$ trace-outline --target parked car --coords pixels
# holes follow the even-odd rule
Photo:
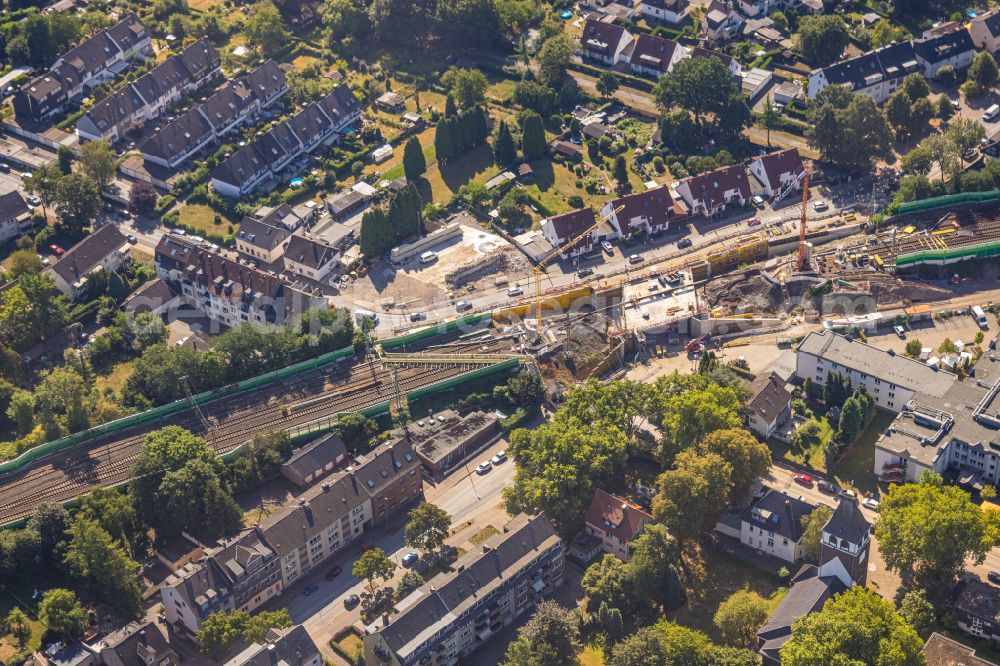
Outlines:
[[[677,248],[681,249],[689,247],[692,245],[692,240],[688,238],[683,238],[677,241]]]
[[[476,469],[477,474],[481,475],[485,474],[491,470],[492,466],[491,462],[487,460],[479,464]]]
[[[186,235],[186,231],[183,229],[176,228],[171,230],[171,233],[182,236]]]
[[[409,318],[411,322],[416,322],[424,320],[428,317],[425,313],[421,313],[412,313]]]
[[[523,289],[519,287],[512,287],[507,289],[507,293],[508,297],[514,297],[519,296],[523,294]]]
[[[897,325],[893,327],[893,329],[897,336],[902,339],[905,339],[906,335],[905,330],[901,325]]]
[[[644,259],[643,255],[635,254],[631,254],[628,259],[630,264],[634,264],[641,263]]]
[[[837,486],[831,482],[822,480],[818,482],[818,489],[822,492],[833,495],[837,494],[838,490]]]
[[[878,511],[879,501],[870,497],[863,500],[862,505],[867,508],[874,511]]]
[[[132,244],[136,244],[137,242],[137,237],[133,234],[126,234],[126,238],[128,242]]]
[[[36,195],[28,195],[27,200],[28,204],[33,207],[41,206],[41,198]]]
[[[338,565],[328,571],[325,577],[327,581],[332,581],[336,577],[342,572],[342,568]]]
[[[9,173],[11,169],[10,170],[10,165],[6,163],[0,163],[0,172],[7,173]]]
[[[360,601],[359,595],[355,594],[351,594],[344,598],[344,606],[349,609],[357,606]]]
[[[583,268],[577,271],[577,277],[582,278],[592,275],[595,271],[591,268]]]
[[[829,208],[828,203],[822,200],[818,200],[813,203],[814,210],[818,212],[825,211]]]
[[[307,585],[303,591],[303,596],[309,596],[318,590],[318,583],[311,583]]]
[[[793,479],[796,482],[806,487],[812,487],[813,483],[813,479],[810,475],[803,473],[799,473],[794,476]]]
[[[853,490],[847,489],[839,489],[839,495],[846,498],[854,499],[858,496]]]
[[[995,584],[1000,585],[1000,573],[994,571],[990,571],[987,575],[987,579],[991,582]]]
[[[49,247],[50,251],[57,256],[61,256],[64,252],[64,249],[59,246],[55,244],[50,244]]]
[[[419,559],[419,555],[415,552],[412,551],[405,554],[402,558],[401,562],[404,567],[411,567]]]
[[[760,208],[764,206],[764,201],[763,197],[759,195],[754,195],[751,200],[752,203],[755,207]]]
[[[606,253],[610,254],[614,253],[613,252],[613,247],[607,240],[601,242],[601,246]]]
[[[471,302],[466,300],[456,302],[456,310],[460,312],[472,309],[473,306]]]
[[[505,450],[500,450],[495,454],[491,460],[492,465],[497,465],[502,463],[507,460],[507,455]]]
[[[758,226],[762,223],[761,222],[759,218],[753,218],[749,220],[748,219],[747,225],[750,227]]]
[[[40,254],[38,256],[44,266],[49,266],[51,262],[50,262],[49,258]]]

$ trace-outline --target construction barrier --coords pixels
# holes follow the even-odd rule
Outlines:
[[[925,250],[899,255],[894,262],[897,267],[905,267],[926,264],[943,265],[971,259],[977,259],[994,257],[1000,255],[1000,241],[986,243],[947,249]]]
[[[185,398],[177,401],[118,419],[32,448],[15,458],[0,464],[0,475],[16,471],[49,455],[63,451],[83,442],[107,434],[117,432],[159,420],[187,409],[191,405]],[[356,355],[352,345],[261,375],[192,396],[195,404],[200,406],[221,398],[257,389]],[[462,327],[488,323],[492,320],[492,313],[481,313],[461,318],[409,334],[381,341],[382,347],[386,349],[401,346],[453,331]]]
[[[542,316],[550,315],[554,312],[561,314],[573,310],[582,298],[589,305],[595,290],[591,285],[572,289],[556,295],[544,296],[541,301]],[[507,308],[494,313],[494,320],[499,323],[509,323],[534,317],[534,300],[532,296],[527,303]]]
[[[902,215],[926,211],[932,209],[970,203],[979,203],[1000,200],[1000,189],[983,192],[971,192],[940,196],[916,201],[902,203],[897,207],[896,215]]]

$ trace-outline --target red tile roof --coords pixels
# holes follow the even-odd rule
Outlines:
[[[804,172],[804,166],[797,149],[793,148],[755,158],[754,162],[758,160],[761,164],[771,187],[777,187],[780,183],[780,175],[787,173],[793,173],[798,174]]]
[[[627,542],[636,537],[646,523],[652,521],[652,516],[642,510],[639,506],[624,499],[610,494],[599,488],[595,493],[591,503],[585,514],[585,522],[598,530]]]

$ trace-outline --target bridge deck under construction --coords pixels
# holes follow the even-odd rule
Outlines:
[[[19,470],[0,477],[0,525],[26,518],[43,502],[67,502],[96,485],[115,485],[128,480],[130,471],[148,433],[168,425],[178,425],[206,438],[220,454],[231,451],[250,439],[255,433],[276,430],[289,430],[331,415],[362,410],[394,399],[393,372],[400,392],[408,392],[465,374],[469,366],[436,364],[383,368],[376,360],[372,363],[350,361],[333,364],[245,393],[228,396],[201,406],[199,410],[187,409],[158,421],[98,437],[74,447],[51,455]],[[487,351],[495,359],[511,358],[496,353],[509,350],[510,341],[480,341],[448,345],[457,355],[463,351]]]
[[[1000,241],[1000,207],[994,210],[953,212],[943,215],[936,223],[924,228],[917,229],[910,226],[897,230],[894,244],[890,233],[879,233],[879,244],[870,244],[865,250],[873,259],[876,255],[886,267],[894,265],[897,257],[919,252],[949,250],[953,250]]]

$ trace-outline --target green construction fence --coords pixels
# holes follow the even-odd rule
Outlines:
[[[1000,241],[954,248],[935,250],[925,250],[901,255],[896,258],[895,264],[898,268],[926,263],[935,263],[944,264],[962,260],[988,258],[1000,255]]]
[[[909,202],[899,204],[896,215],[915,213],[942,207],[971,203],[978,203],[996,200],[1000,199],[1000,190],[991,190],[983,192],[970,192],[947,195]]]
[[[189,407],[189,402],[183,399],[119,419],[34,447],[15,458],[0,464],[0,475],[19,470],[49,455],[62,451],[99,436],[142,425],[178,413]],[[194,403],[200,406],[217,399],[252,390],[307,372],[354,355],[354,348],[350,346],[230,385],[193,395]],[[463,327],[478,325],[492,320],[492,313],[482,313],[459,318],[441,325],[381,341],[382,348],[389,349],[410,344],[438,335],[442,335]]]

